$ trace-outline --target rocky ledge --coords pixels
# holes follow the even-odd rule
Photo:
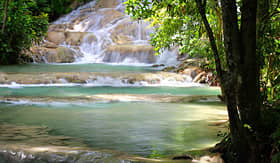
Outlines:
[[[203,96],[199,95],[193,96],[182,96],[160,95],[147,95],[125,94],[99,94],[97,95],[92,95],[84,97],[49,97],[43,96],[45,97],[41,97],[23,96],[25,97],[17,96],[0,96],[0,102],[14,103],[18,102],[39,103],[57,103],[55,102],[64,103],[84,103],[105,102],[111,102],[122,101],[126,102],[137,101],[142,101],[166,103],[187,103],[191,102],[208,101],[218,101],[219,99],[215,96],[207,95],[209,96]]]
[[[19,84],[65,84],[69,83],[82,84],[90,83],[95,84],[102,84],[108,85],[117,84],[118,86],[122,86],[122,84],[135,85],[152,85],[169,84],[167,83],[173,84],[175,83],[183,85],[191,82],[191,79],[189,79],[189,76],[166,72],[146,73],[107,73],[73,72],[55,72],[33,73],[6,73],[0,72],[0,84],[4,85]]]

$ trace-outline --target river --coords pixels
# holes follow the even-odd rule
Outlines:
[[[69,48],[79,52],[73,63],[35,63],[23,65],[0,66],[0,139],[2,159],[8,159],[8,152],[14,160],[46,160],[56,162],[63,160],[67,162],[92,162],[97,161],[106,162],[130,160],[134,157],[149,158],[184,154],[186,151],[211,147],[222,138],[217,137],[217,132],[226,130],[227,113],[224,105],[217,97],[220,93],[220,88],[192,82],[191,76],[181,75],[174,73],[162,72],[160,67],[152,67],[153,64],[177,65],[178,61],[174,56],[174,51],[167,51],[161,56],[155,56],[149,49],[137,48],[131,50],[131,47],[143,46],[149,46],[149,35],[152,30],[147,30],[145,23],[135,26],[136,33],[126,31],[117,35],[130,38],[130,43],[126,42],[122,44],[118,43],[111,38],[118,25],[128,23],[129,17],[124,14],[118,17],[111,18],[109,22],[102,22],[107,10],[123,13],[123,6],[119,1],[115,7],[89,10],[96,5],[94,1],[57,20],[53,25],[62,24],[72,24],[71,32],[86,32],[95,35],[96,39],[89,43],[86,36],[79,46],[65,43],[59,43],[59,46]],[[135,21],[130,21],[130,26],[135,25]],[[82,20],[77,21],[77,18],[84,16]],[[42,57],[47,59],[47,55]]]

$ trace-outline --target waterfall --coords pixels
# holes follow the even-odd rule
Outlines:
[[[58,45],[79,50],[79,56],[76,56],[75,63],[107,63],[114,64],[137,65],[146,65],[157,64],[174,65],[178,63],[177,58],[177,50],[166,50],[159,56],[154,56],[155,52],[150,44],[150,34],[155,30],[150,25],[150,23],[142,20],[135,21],[129,16],[125,14],[125,5],[119,0],[111,0],[113,1],[103,0],[99,1],[95,0],[90,2],[53,22],[52,25],[56,31],[60,32],[62,31],[68,33],[83,33],[79,44],[75,45],[70,41],[67,42],[67,40],[74,40],[78,38],[69,37],[75,34],[70,34],[64,38],[66,41]],[[105,6],[103,6],[98,4],[104,2]],[[106,6],[108,2],[111,5]],[[102,8],[98,7],[102,6]]]

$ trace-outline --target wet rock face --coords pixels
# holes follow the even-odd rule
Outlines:
[[[112,29],[112,36],[111,34],[112,39],[120,35],[123,37],[126,36],[132,40],[149,40],[150,34],[152,31],[152,29],[148,27],[149,24],[143,21],[136,22],[131,19],[132,18],[126,17],[122,19],[121,23],[116,25],[114,29]]]
[[[120,3],[119,0],[99,0],[95,7],[95,9],[108,8],[114,8]]]
[[[108,8],[110,9],[105,8],[104,9],[100,9],[97,13],[98,15],[102,15],[102,18],[99,24],[100,29],[101,28],[103,27],[114,20],[120,18],[124,16],[122,13],[114,9]]]
[[[34,62],[41,63],[39,62],[56,63],[71,63],[75,61],[75,58],[78,54],[79,53],[69,48],[63,47],[55,47],[54,45],[54,48],[49,48],[39,47],[32,49],[33,57]]]
[[[84,32],[65,32],[65,43],[68,45],[76,46],[80,46],[84,38],[88,33]]]
[[[130,59],[128,60],[134,62],[147,63],[154,63],[156,59],[154,53],[153,47],[152,46],[140,45],[115,45],[113,46],[109,46],[106,51],[105,54],[105,56],[103,60],[105,62],[123,62],[127,59]]]
[[[65,40],[65,36],[64,32],[61,32],[51,31],[49,32],[48,33],[47,40],[58,45],[63,43]]]

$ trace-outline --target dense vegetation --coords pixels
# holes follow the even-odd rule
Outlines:
[[[199,57],[204,56],[208,58],[210,62],[206,67],[215,69],[221,84],[228,110],[231,132],[229,138],[224,140],[217,150],[224,153],[224,158],[229,162],[253,162],[251,163],[262,162],[279,161],[279,141],[280,135],[279,116],[278,109],[278,102],[280,99],[279,83],[280,79],[279,64],[280,55],[279,54],[280,4],[280,0],[261,0],[257,1],[253,0],[224,0],[220,1],[216,0],[167,0],[157,1],[127,0],[127,12],[132,15],[137,19],[145,19],[152,22],[156,30],[152,38],[152,42],[159,54],[165,48],[169,48],[173,46],[179,47],[182,54],[187,54],[193,57]]]
[[[39,9],[43,12],[48,14],[49,15],[49,19],[50,21],[54,21],[56,19],[60,16],[68,13],[79,6],[80,5],[86,2],[91,1],[89,0],[35,0],[37,4],[38,8]]]
[[[79,0],[75,1],[69,0],[2,0],[0,3],[0,25],[1,29],[0,38],[0,64],[12,64],[19,63],[23,61],[27,61],[31,58],[26,58],[26,55],[24,55],[29,49],[32,45],[38,43],[43,37],[46,33],[48,27],[49,21],[53,21],[63,14],[67,13],[81,4],[90,0]]]
[[[1,6],[0,14],[0,24],[1,28],[0,39],[0,63],[5,64],[18,63],[20,59],[24,57],[23,53],[34,43],[38,42],[44,35],[47,30],[48,26],[48,18],[47,14],[41,12],[37,5],[35,1],[29,0],[19,0],[15,1],[9,0],[4,1],[0,1],[0,8]]]

